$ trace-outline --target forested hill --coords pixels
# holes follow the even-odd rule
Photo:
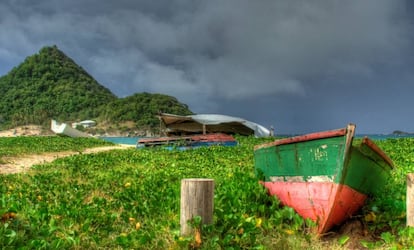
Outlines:
[[[0,128],[5,128],[29,124],[49,124],[51,118],[66,122],[93,119],[103,123],[109,123],[132,122],[137,125],[155,126],[157,122],[156,113],[160,111],[181,114],[192,114],[186,105],[178,102],[176,98],[170,96],[159,94],[138,93],[126,98],[117,98],[111,91],[100,84],[80,66],[56,47],[56,46],[42,48],[38,53],[28,57],[18,66],[12,69],[7,75],[0,77]]]

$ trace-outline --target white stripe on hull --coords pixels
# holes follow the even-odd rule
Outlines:
[[[271,176],[269,177],[270,181],[275,182],[333,182],[334,180],[334,176],[326,176],[323,175],[319,176],[306,176],[308,177],[300,176]]]

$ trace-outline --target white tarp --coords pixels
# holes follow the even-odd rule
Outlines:
[[[246,127],[242,130],[240,130],[240,134],[243,134],[246,130],[246,128],[252,131],[252,133],[257,137],[265,137],[270,136],[270,131],[266,128],[258,124],[241,118],[224,115],[216,114],[202,114],[183,116],[162,113],[160,116],[167,128],[177,129],[181,129],[185,130],[185,125],[194,122],[207,126],[210,125],[214,126],[215,125],[219,126],[225,132],[231,131],[237,133],[237,126],[242,127]],[[218,130],[220,128],[216,127]],[[225,130],[228,129],[228,131]]]

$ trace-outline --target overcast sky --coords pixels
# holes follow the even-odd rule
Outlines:
[[[357,124],[357,133],[390,133],[395,130],[414,132],[414,8],[411,0],[315,0],[311,1],[305,0],[137,0],[0,0],[0,75],[5,75],[28,56],[38,52],[44,46],[55,45],[91,74],[99,82],[121,98],[137,92],[161,93],[173,96],[185,104],[195,113],[217,113],[240,117],[256,122],[266,127],[274,126],[276,134],[303,133],[343,127],[350,122]]]

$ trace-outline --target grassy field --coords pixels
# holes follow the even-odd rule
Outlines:
[[[414,171],[414,139],[405,139],[378,141],[378,145],[388,153],[397,167],[382,195],[370,200],[353,220],[361,224],[357,231],[335,230],[328,237],[317,238],[313,232],[313,224],[304,220],[288,207],[281,207],[276,199],[268,196],[263,188],[258,183],[254,174],[253,147],[265,140],[248,137],[238,137],[239,147],[214,147],[183,151],[171,151],[160,149],[141,149],[116,150],[89,155],[78,155],[60,159],[48,164],[34,166],[31,171],[22,174],[0,175],[0,248],[5,249],[184,249],[190,248],[209,249],[345,249],[361,247],[373,249],[409,249],[414,243],[414,229],[405,227],[405,185],[406,174]],[[214,221],[212,225],[203,226],[201,238],[180,236],[180,184],[182,178],[211,178],[215,180]],[[52,151],[75,150],[107,144],[98,140],[51,137],[20,137],[16,138],[0,138],[0,157]]]
[[[72,138],[68,137],[48,136],[38,136],[34,137],[0,137],[0,160],[4,157],[16,156],[28,154],[36,154],[50,152],[73,151],[81,151],[87,148],[94,147],[113,145],[112,143],[102,140],[93,139],[89,138]]]

